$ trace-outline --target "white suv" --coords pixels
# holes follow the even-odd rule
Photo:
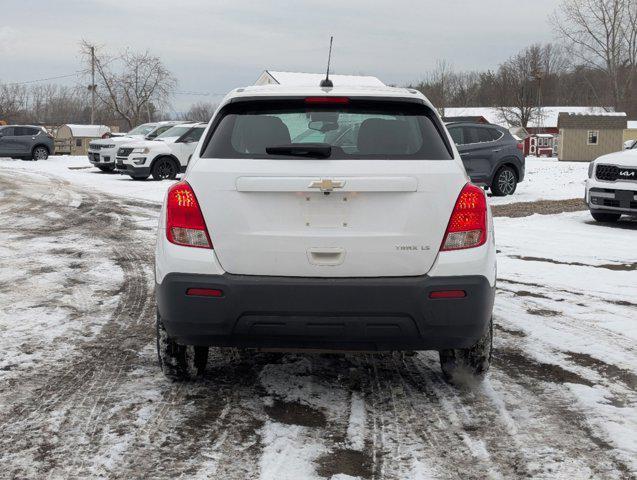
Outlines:
[[[167,130],[153,140],[123,144],[118,148],[115,168],[119,171],[139,180],[147,179],[151,174],[155,180],[174,179],[178,173],[185,171],[194,150],[206,127],[206,123],[182,123]]]
[[[170,187],[161,212],[156,254],[157,340],[160,365],[167,376],[176,380],[202,374],[210,346],[239,348],[377,350],[439,350],[443,372],[450,378],[460,369],[481,377],[489,367],[492,339],[492,313],[496,276],[496,257],[491,214],[483,189],[470,184],[457,149],[431,103],[415,89],[294,87],[276,86],[245,87],[229,93],[212,119],[188,166],[184,180]]]
[[[120,144],[153,139],[173,126],[184,122],[182,121],[161,121],[163,122],[148,123],[140,125],[124,135],[105,139],[91,141],[89,147],[87,156],[91,164],[103,171],[113,171],[115,167],[117,149]]]
[[[637,217],[637,143],[631,149],[602,156],[590,163],[585,192],[585,199],[589,207],[591,214],[596,221],[603,222],[613,222],[618,221],[622,214]]]

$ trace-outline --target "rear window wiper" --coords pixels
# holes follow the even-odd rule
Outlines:
[[[326,158],[330,156],[332,148],[331,145],[324,143],[297,143],[293,144],[289,144],[267,147],[266,150],[267,154],[272,155],[285,155],[306,157],[319,158]]]

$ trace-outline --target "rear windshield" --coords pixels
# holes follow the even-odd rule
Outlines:
[[[442,127],[431,110],[424,105],[405,102],[390,102],[351,100],[346,104],[309,104],[302,100],[267,101],[261,100],[231,104],[222,110],[203,149],[202,158],[253,158],[262,159],[282,158],[299,159],[296,155],[283,153],[280,149],[274,154],[267,153],[267,149],[280,146],[301,147],[305,144],[313,144],[320,147],[329,147],[329,154],[321,156],[328,159],[391,159],[444,160],[453,158],[449,147],[442,134]]]

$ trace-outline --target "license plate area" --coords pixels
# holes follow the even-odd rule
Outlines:
[[[350,213],[353,194],[344,194],[330,193],[328,194],[304,194],[301,200],[303,215],[303,220],[306,227],[317,228],[347,228],[350,224]]]

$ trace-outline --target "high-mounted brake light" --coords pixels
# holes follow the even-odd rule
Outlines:
[[[457,200],[448,225],[440,251],[447,251],[464,249],[477,247],[486,243],[487,237],[487,212],[486,197],[483,189],[472,184],[467,184],[462,190]]]
[[[204,219],[195,195],[190,185],[187,182],[183,181],[174,185],[168,190],[167,207],[166,230],[167,239],[172,243],[179,245],[186,246],[211,249],[212,245],[205,223]]]
[[[305,103],[308,104],[348,104],[351,100],[347,97],[334,97],[326,96],[324,97],[309,97],[305,98]]]

